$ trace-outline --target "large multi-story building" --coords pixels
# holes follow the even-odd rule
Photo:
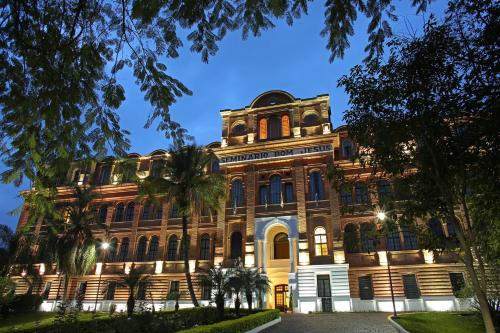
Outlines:
[[[222,141],[208,145],[220,159],[210,171],[223,173],[227,179],[228,196],[217,215],[204,212],[189,221],[189,268],[194,276],[203,269],[215,264],[232,267],[239,258],[245,266],[259,268],[268,275],[272,285],[266,299],[267,307],[285,308],[290,292],[299,311],[392,311],[389,271],[398,310],[450,310],[462,307],[453,294],[463,285],[464,266],[445,253],[435,254],[418,248],[416,236],[410,229],[401,228],[376,242],[371,239],[377,220],[373,206],[383,207],[382,201],[393,192],[392,182],[352,161],[355,145],[344,126],[333,129],[330,119],[330,100],[328,94],[301,100],[284,91],[270,91],[260,95],[245,108],[221,111],[222,123]],[[107,227],[108,233],[96,228],[96,238],[109,240],[111,247],[89,275],[73,279],[70,284],[70,294],[84,293],[86,307],[93,307],[96,296],[103,309],[112,302],[124,307],[128,290],[117,286],[116,281],[133,265],[147,267],[153,284],[138,287],[138,298],[152,298],[157,305],[164,303],[169,291],[186,290],[181,244],[181,220],[174,205],[166,202],[160,208],[137,200],[137,185],[123,181],[114,171],[113,161],[106,160],[83,171],[76,166],[68,171],[68,180],[79,185],[90,182],[98,185],[100,196],[95,205],[98,217]],[[45,300],[43,309],[50,309],[61,293],[61,279],[54,268],[40,265],[39,270],[43,278],[38,288]],[[168,157],[165,150],[156,150],[146,156],[132,154],[128,157],[137,160],[137,175],[141,179],[156,171],[155,164]],[[326,175],[332,164],[342,170],[352,186],[338,192],[332,187]],[[453,228],[432,219],[429,225],[436,234],[453,237]],[[72,187],[59,187],[59,200],[71,200]],[[210,292],[195,284],[198,299],[209,299]],[[44,223],[41,219],[34,228],[35,233],[44,233]],[[19,221],[20,227],[27,222],[27,209]],[[189,305],[189,298],[185,292],[184,304]],[[97,295],[99,278],[101,292]]]

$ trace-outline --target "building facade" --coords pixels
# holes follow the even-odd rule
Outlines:
[[[189,221],[189,268],[195,277],[203,269],[215,264],[231,267],[240,262],[247,267],[257,268],[269,276],[272,290],[266,295],[266,307],[285,309],[291,293],[297,310],[304,313],[319,311],[392,311],[389,271],[398,311],[457,310],[467,306],[454,296],[464,282],[464,266],[445,253],[435,254],[418,248],[416,236],[410,229],[401,228],[375,242],[371,237],[378,221],[373,206],[383,207],[384,198],[393,197],[394,187],[391,181],[363,168],[351,158],[356,148],[345,127],[333,128],[330,119],[330,100],[327,94],[302,100],[283,91],[269,91],[255,98],[248,107],[222,111],[222,141],[208,145],[219,158],[209,172],[221,172],[227,179],[228,194],[218,213],[202,212]],[[67,180],[80,185],[89,182],[99,185],[100,196],[95,205],[96,215],[108,228],[107,234],[96,228],[96,238],[108,240],[112,247],[102,256],[91,274],[71,281],[69,295],[84,294],[84,308],[92,308],[96,298],[99,308],[104,309],[113,302],[124,309],[128,290],[118,287],[116,281],[134,265],[146,267],[153,283],[138,290],[138,299],[152,299],[157,307],[169,306],[166,299],[170,291],[186,291],[181,244],[181,220],[174,205],[168,202],[158,206],[137,199],[137,186],[122,180],[113,161],[104,161],[84,170],[76,166],[68,171]],[[43,278],[37,289],[45,299],[43,309],[50,310],[61,295],[61,278],[54,269],[40,264],[38,268]],[[137,161],[137,177],[143,178],[155,172],[157,163],[168,157],[165,150],[157,150],[146,156],[131,153],[129,157]],[[329,182],[327,174],[333,165],[342,170],[350,185],[337,192]],[[437,220],[427,222],[434,233],[453,238],[453,230]],[[203,304],[207,304],[210,293],[195,282],[195,289]],[[59,200],[71,200],[71,187],[59,187]],[[40,220],[32,229],[37,233],[44,233],[44,221]],[[20,219],[19,226],[23,226],[28,219],[26,209]],[[20,287],[17,292],[23,292],[23,279],[14,272]],[[190,306],[188,294],[184,293],[182,305]]]

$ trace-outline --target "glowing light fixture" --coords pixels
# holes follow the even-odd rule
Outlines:
[[[101,248],[105,250],[109,248],[110,244],[108,242],[104,242],[101,244]]]
[[[376,213],[378,219],[382,221],[385,220],[386,216],[385,212],[381,211],[379,211],[378,213],[377,211],[377,215]]]

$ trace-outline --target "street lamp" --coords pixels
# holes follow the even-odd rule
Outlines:
[[[97,309],[98,296],[99,298],[100,285],[102,276],[102,272],[103,270],[106,257],[105,253],[103,256],[103,260],[99,274],[98,284],[96,296],[95,300],[94,311],[95,314]],[[109,248],[110,244],[107,242],[103,242],[102,244],[101,242],[100,248],[105,251]]]
[[[387,243],[385,247],[385,248],[387,264],[387,268],[388,272],[389,280],[391,294],[391,298],[393,307],[393,313],[394,317],[397,317],[397,314],[395,302],[393,287],[391,270],[390,267],[390,254],[387,247]],[[380,210],[381,211],[376,212],[376,216],[380,221],[384,221],[386,218],[386,214],[384,211]]]

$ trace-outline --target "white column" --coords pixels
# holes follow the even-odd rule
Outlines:
[[[294,271],[294,266],[295,254],[294,247],[295,239],[293,238],[289,238],[289,249],[290,267],[290,273],[293,273]]]
[[[266,241],[262,241],[262,271],[265,272],[266,272],[266,259],[267,251],[266,246],[267,248],[267,243]]]

